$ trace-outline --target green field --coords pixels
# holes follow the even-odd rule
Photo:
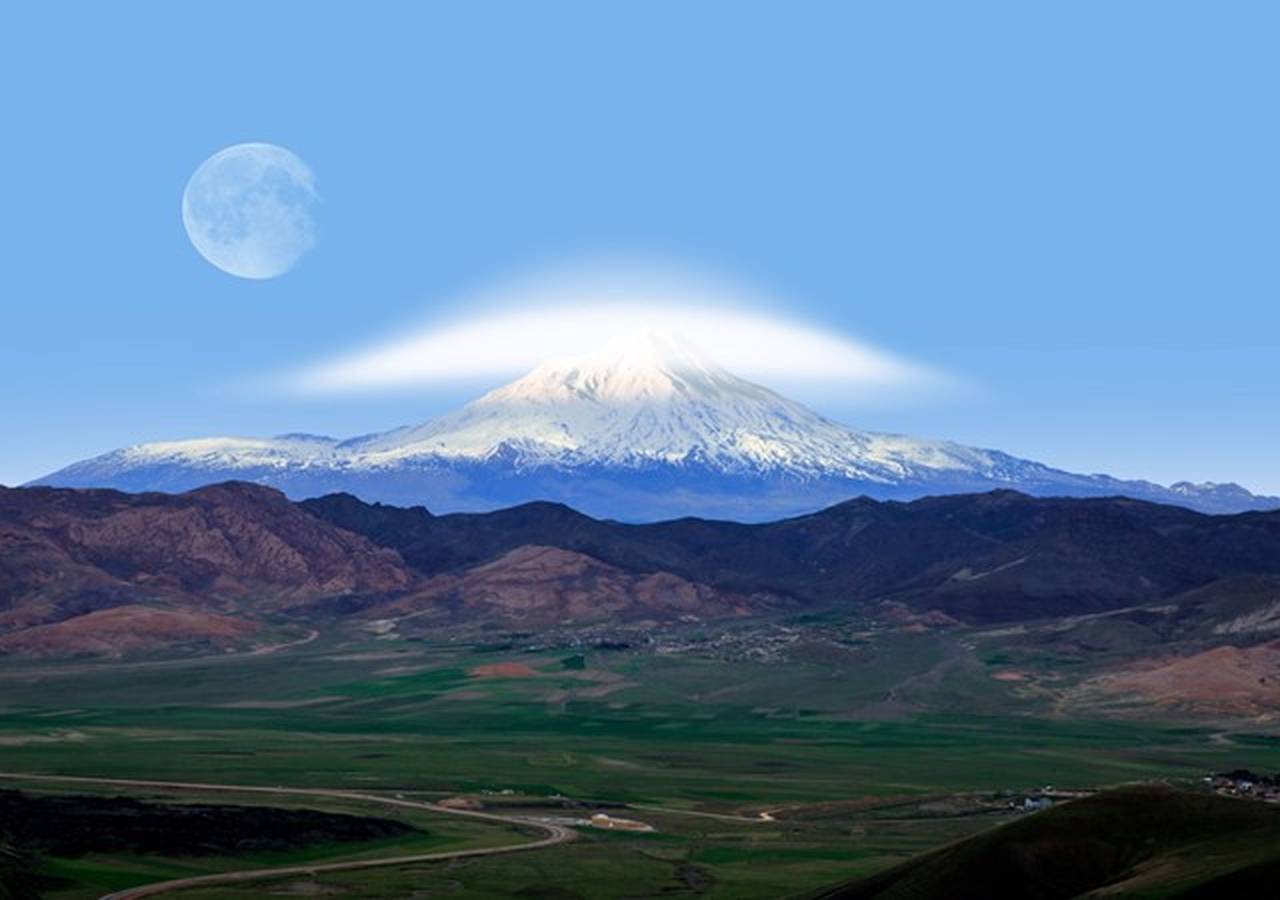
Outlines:
[[[629,814],[656,826],[651,836],[589,831],[575,844],[517,855],[441,865],[323,876],[324,884],[355,896],[407,896],[414,890],[448,890],[448,896],[573,896],[697,895],[735,897],[787,895],[874,870],[1009,817],[993,806],[938,812],[930,802],[1039,788],[1089,788],[1155,778],[1188,782],[1222,768],[1280,769],[1280,737],[1262,730],[1126,720],[1086,721],[1049,715],[970,664],[938,670],[949,651],[936,640],[893,637],[860,667],[819,662],[762,663],[624,651],[588,653],[583,666],[563,651],[513,654],[451,645],[373,641],[361,646],[315,643],[282,654],[136,663],[7,663],[0,667],[0,770],[16,772],[384,791],[430,799],[468,793],[490,804],[526,804],[541,815],[557,813],[547,798],[637,805]],[[92,896],[92,890],[205,871],[275,864],[272,860],[83,859],[46,861],[46,868],[79,884],[62,897]],[[413,847],[517,839],[500,827],[422,814],[429,835]],[[403,841],[393,846],[318,848],[305,852],[308,859],[405,852]],[[776,822],[738,822],[686,813],[754,815],[770,809]],[[909,709],[910,691],[931,693],[934,712]],[[472,672],[495,662],[520,665],[495,677]],[[961,712],[1002,707],[1023,711],[1017,714]],[[190,892],[188,896],[233,896],[225,891]]]

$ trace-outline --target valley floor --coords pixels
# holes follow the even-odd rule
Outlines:
[[[91,662],[5,662],[0,665],[0,769],[9,772],[343,790],[434,802],[453,798],[493,811],[549,821],[582,821],[598,811],[651,825],[649,833],[578,826],[579,841],[526,854],[287,879],[262,888],[270,895],[506,897],[790,896],[878,870],[925,850],[1020,816],[1028,798],[1157,779],[1193,786],[1209,773],[1239,768],[1280,770],[1280,739],[1268,722],[1190,720],[1164,711],[1147,719],[1101,706],[1095,714],[1061,706],[1076,681],[1049,661],[989,655],[979,634],[894,631],[846,646],[788,640],[785,654],[728,633],[688,635],[646,648],[534,646],[520,640],[339,640],[330,634],[269,654],[182,660]],[[92,855],[44,860],[44,870],[65,880],[52,897],[80,898],[171,877],[295,861],[234,858],[173,859]],[[302,854],[315,862],[522,840],[499,827],[413,812],[431,836],[370,847],[323,847]],[[185,892],[186,897],[245,896],[231,887]],[[201,799],[177,790],[132,790],[187,801]]]

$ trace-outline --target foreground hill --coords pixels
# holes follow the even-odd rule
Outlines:
[[[31,855],[17,848],[6,840],[0,842],[0,900],[23,900],[40,896],[41,890],[49,886],[44,879],[38,876],[35,871],[36,865]]]
[[[567,503],[598,516],[641,522],[694,514],[752,522],[810,512],[857,494],[893,500],[1007,488],[1038,496],[1128,496],[1218,513],[1280,507],[1280,498],[1256,496],[1236,484],[1161,484],[1068,472],[995,450],[846,427],[774,392],[733,375],[686,342],[664,335],[642,334],[609,343],[579,357],[548,361],[514,382],[491,391],[461,409],[425,423],[347,440],[298,433],[274,438],[218,437],[140,444],[76,463],[35,482],[55,486],[181,491],[231,479],[272,485],[299,499],[343,490],[368,500],[425,504],[440,511],[478,511],[543,499]]]
[[[1081,897],[1273,898],[1280,873],[1280,808],[1258,802],[1182,792],[1158,786],[1115,789],[1033,815],[914,859],[873,876],[817,894],[824,900],[914,900],[945,897],[957,900],[1062,900]]]

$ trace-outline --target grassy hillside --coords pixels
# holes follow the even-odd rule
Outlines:
[[[954,900],[1057,900],[1085,896],[1132,897],[1274,897],[1280,864],[1280,808],[1255,802],[1182,792],[1163,787],[1145,786],[1112,790],[1006,824],[872,876],[817,895],[828,900],[888,900],[945,896]]]

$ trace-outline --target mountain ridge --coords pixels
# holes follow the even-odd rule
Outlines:
[[[277,644],[305,630],[335,629],[343,633],[381,619],[409,634],[456,628],[488,630],[523,623],[536,628],[643,627],[644,622],[711,622],[802,613],[873,618],[897,610],[958,626],[976,627],[1068,617],[1071,621],[1043,633],[1044,647],[1087,648],[1120,640],[1133,647],[1250,645],[1274,639],[1280,625],[1280,511],[1216,516],[1124,498],[1043,499],[1007,490],[900,502],[857,498],[809,515],[756,524],[688,518],[644,525],[596,519],[558,503],[538,502],[494,512],[434,515],[426,509],[383,506],[340,494],[294,503],[272,488],[230,482],[179,495],[48,488],[0,489],[0,652],[38,652],[206,645],[225,650],[251,642]],[[1091,623],[1099,614],[1120,626],[1101,636]]]
[[[776,592],[816,606],[894,600],[980,622],[1097,611],[1169,597],[1236,574],[1280,574],[1280,512],[1260,512],[1218,516],[1126,498],[1035,498],[1008,489],[989,493],[932,497],[905,502],[856,498],[808,515],[755,524],[688,518],[641,525],[599,520],[557,503],[531,503],[493,512],[434,515],[424,509],[368,504],[349,494],[302,500],[301,507],[336,526],[393,549],[419,571],[435,573],[476,565],[528,542],[562,547],[634,572],[666,571],[735,592]],[[956,577],[967,570],[982,578]]]

